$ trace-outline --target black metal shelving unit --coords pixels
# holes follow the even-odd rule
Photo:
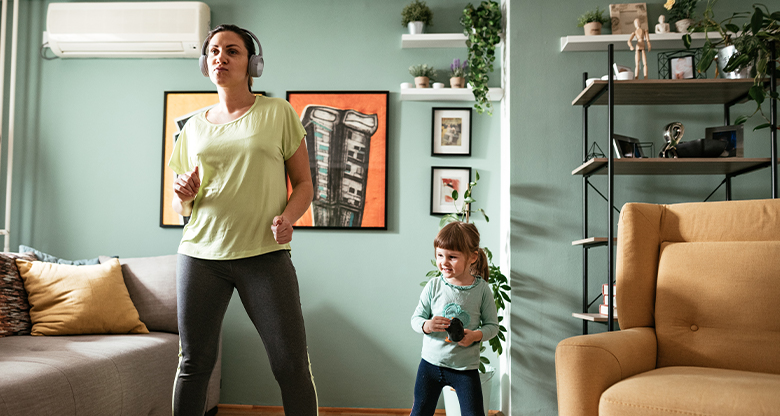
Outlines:
[[[614,175],[621,175],[707,175],[724,174],[726,200],[731,200],[731,178],[770,166],[772,198],[778,198],[777,149],[777,100],[770,99],[770,158],[656,159],[623,159],[615,160],[612,142],[614,134],[614,105],[695,104],[724,104],[724,125],[730,125],[730,107],[747,100],[749,87],[753,84],[753,79],[741,80],[718,79],[704,80],[643,80],[614,82],[613,77],[614,45],[609,43],[607,50],[608,58],[608,81],[594,81],[591,85],[586,85],[587,73],[583,73],[583,90],[572,104],[582,106],[583,128],[583,164],[571,173],[582,176],[583,220],[582,239],[571,243],[582,247],[582,282],[583,294],[582,313],[572,314],[583,320],[583,334],[588,334],[588,322],[605,322],[609,331],[613,331],[615,318],[611,307],[606,317],[589,313],[588,275],[589,249],[607,246],[607,274],[608,296],[612,300],[615,268],[614,251],[615,238],[614,231]],[[588,237],[589,216],[588,197],[590,188],[601,194],[590,182],[591,175],[608,175],[608,196],[601,195],[608,201],[608,230],[606,238]],[[588,158],[588,111],[592,105],[606,105],[608,112],[607,158]],[[771,93],[777,92],[776,77],[772,76],[767,83]],[[775,74],[775,57],[773,53],[767,73]]]

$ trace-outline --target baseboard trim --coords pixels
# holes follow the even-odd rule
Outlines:
[[[386,409],[364,408],[326,407],[320,407],[319,410],[320,415],[356,416],[361,415],[409,415],[412,409]],[[223,415],[227,416],[238,415],[272,415],[276,414],[280,415],[284,414],[282,406],[267,406],[245,405],[219,404],[217,415]],[[489,410],[488,416],[504,416],[501,411]],[[445,415],[446,413],[444,409],[437,409],[435,415]]]

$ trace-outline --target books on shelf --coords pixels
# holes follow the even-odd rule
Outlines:
[[[602,284],[602,291],[603,299],[602,304],[599,305],[599,314],[604,315],[608,315],[610,304],[613,308],[613,317],[617,317],[616,292],[616,285],[613,285],[612,290],[612,295],[611,302],[608,292],[609,288],[607,284]]]

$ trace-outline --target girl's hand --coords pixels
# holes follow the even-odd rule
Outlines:
[[[199,190],[201,183],[199,175],[199,169],[197,165],[193,171],[179,175],[174,182],[173,188],[176,196],[180,199],[183,204],[194,200]]]
[[[471,346],[473,343],[481,341],[483,336],[482,332],[478,330],[474,331],[466,329],[464,329],[465,337],[457,344],[464,347]]]
[[[426,320],[423,326],[423,331],[429,334],[433,332],[445,332],[447,327],[449,327],[450,323],[450,319],[444,317],[438,316],[434,316],[431,320]]]
[[[286,217],[281,215],[274,217],[272,222],[271,229],[273,233],[275,239],[278,244],[284,244],[289,243],[292,239],[293,229],[292,225]]]

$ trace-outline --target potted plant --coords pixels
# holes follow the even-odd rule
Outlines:
[[[694,11],[699,0],[668,0],[664,5],[665,8],[670,11],[670,17],[675,21],[675,25],[679,33],[685,33],[693,23]]]
[[[432,20],[433,13],[424,1],[415,0],[403,8],[402,13],[402,26],[408,27],[410,34],[420,34],[424,33],[425,25],[431,26],[433,25]]]
[[[760,113],[767,122],[758,126],[754,130],[770,127],[770,121],[762,111],[762,103],[768,99],[778,100],[777,96],[770,96],[768,90],[764,88],[764,80],[768,77],[777,77],[780,66],[780,11],[770,12],[765,5],[757,4],[753,5],[753,12],[736,12],[730,17],[720,22],[714,20],[712,7],[717,0],[708,0],[704,16],[690,31],[705,32],[705,40],[700,61],[696,67],[699,72],[707,71],[716,57],[720,54],[718,65],[722,67],[722,72],[730,72],[747,69],[750,77],[754,78],[754,83],[748,93],[748,100],[756,101],[756,109],[748,116],[742,115],[735,120],[735,124],[744,124],[747,120]],[[775,49],[775,73],[769,73],[772,47]],[[706,35],[709,31],[718,31],[721,35],[721,39],[714,41]],[[733,47],[734,53],[729,56],[723,55],[719,49],[724,47]],[[682,37],[686,47],[690,49],[691,37],[689,32]],[[740,26],[735,23],[735,19],[748,19]]]
[[[461,62],[461,60],[456,58],[453,62],[450,67],[450,84],[452,88],[465,88],[465,79],[468,68],[468,65],[466,61]]]
[[[578,27],[583,27],[585,36],[600,35],[601,33],[602,26],[610,23],[610,19],[603,15],[604,11],[601,11],[599,7],[594,11],[588,11],[578,18]]]
[[[502,27],[502,14],[499,4],[492,0],[483,2],[475,9],[472,4],[468,4],[463,11],[460,22],[464,29],[464,33],[467,37],[466,43],[468,50],[469,84],[472,88],[476,102],[475,107],[480,114],[487,110],[489,115],[492,115],[492,106],[489,99],[488,74],[493,71],[493,63],[495,59],[495,45],[501,41],[499,34]]]
[[[428,88],[430,80],[436,77],[436,70],[426,64],[421,65],[414,65],[409,68],[410,74],[414,77],[415,83],[416,88]]]
[[[507,278],[493,262],[493,254],[487,247],[483,247],[488,259],[489,271],[489,276],[483,277],[487,283],[491,285],[496,308],[499,313],[498,317],[499,329],[497,336],[487,341],[497,356],[503,353],[502,341],[506,341],[506,335],[507,329],[500,323],[504,320],[500,312],[506,308],[506,304],[511,302],[510,294],[511,288]],[[479,174],[477,170],[474,182],[469,183],[463,197],[463,203],[458,207],[459,194],[455,189],[451,195],[457,211],[452,214],[448,214],[442,217],[439,225],[441,229],[449,223],[455,221],[470,222],[471,214],[477,212],[481,213],[486,222],[489,222],[489,218],[483,209],[472,210],[471,205],[477,201],[473,199],[472,193],[479,180]],[[484,405],[487,407],[489,401],[490,381],[495,371],[487,357],[481,355],[479,364],[480,378],[483,388],[483,395]],[[447,403],[457,404],[457,395],[448,387],[444,387],[445,406],[448,415],[452,414]],[[441,273],[437,268],[425,274],[428,279],[439,277]],[[480,353],[484,353],[486,349],[485,345],[480,345]],[[424,287],[428,280],[419,283]],[[436,266],[435,260],[431,260],[432,265]]]

